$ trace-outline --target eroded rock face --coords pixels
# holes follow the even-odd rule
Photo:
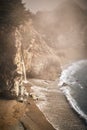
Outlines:
[[[1,46],[0,49],[0,91],[2,95],[7,97],[10,98],[15,98],[19,96],[19,93],[23,92],[22,91],[22,89],[24,77],[23,60],[24,62],[23,55],[22,44],[21,40],[21,36],[19,32],[18,33],[18,28],[7,28],[3,27],[1,31],[1,35],[0,40],[1,44],[0,45]],[[21,91],[19,87],[21,86]]]
[[[61,71],[58,57],[55,53],[55,52],[52,48],[48,46],[46,42],[43,38],[42,35],[35,30],[32,23],[32,20],[29,21],[25,23],[25,25],[20,27],[19,30],[20,33],[22,37],[23,54],[24,58],[25,66],[27,74],[28,77],[33,78],[37,78],[53,80],[57,78],[59,73],[61,72],[59,71]]]
[[[14,79],[16,67],[16,63],[15,65],[13,60],[15,56],[16,52],[15,41],[14,32],[14,28],[10,28],[6,27],[8,28],[2,26],[1,28],[0,26],[0,91],[4,90],[2,91],[11,90],[9,89],[13,88],[14,84]]]
[[[60,73],[60,66],[58,58],[53,49],[47,45],[46,41],[43,38],[34,28],[32,22],[32,20],[27,21],[29,22],[25,22],[25,24],[20,26],[16,28],[11,28],[11,30],[7,29],[7,32],[4,27],[1,32],[2,34],[0,38],[0,42],[4,43],[0,45],[1,46],[0,53],[0,90],[4,92],[6,96],[7,95],[10,95],[14,97],[16,97],[19,95],[20,91],[20,86],[23,86],[23,81],[26,80],[27,77],[30,78],[37,78],[53,80],[57,78],[59,73]],[[6,35],[6,40],[5,38]],[[5,92],[6,90],[6,94]],[[27,73],[27,76],[26,75]],[[22,92],[22,89],[21,90]],[[8,94],[9,93],[11,94]]]
[[[69,64],[77,60],[86,59],[87,57],[87,21],[87,9],[85,9],[86,1],[84,0],[63,0],[65,1],[60,2],[60,3],[57,8],[52,11],[49,11],[37,12],[36,16],[34,20],[34,24],[36,29],[42,34],[44,34],[46,39],[50,40],[51,44],[50,45],[48,41],[48,44],[49,46],[53,48],[54,48],[56,54],[58,55],[61,62],[62,66],[66,64]]]

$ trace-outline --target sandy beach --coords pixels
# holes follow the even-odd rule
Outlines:
[[[0,130],[55,130],[52,126],[46,119],[45,117],[36,106],[34,102],[29,100],[29,102],[30,103],[26,104],[19,103],[15,101],[10,101],[0,100]]]
[[[36,105],[34,100],[30,97],[26,103],[21,103],[14,100],[10,100],[0,99],[0,130],[55,130],[51,124],[46,120],[45,114],[42,113]],[[54,107],[51,108],[52,115],[54,111],[57,111],[58,111],[57,115],[59,130],[86,130],[87,128],[85,124],[79,117],[71,108],[66,99],[62,93],[58,93],[58,96],[56,100],[55,98],[55,101],[58,100],[58,107],[54,110]],[[53,84],[53,82],[49,82],[49,85],[56,85],[55,83]],[[35,82],[31,81],[34,82],[32,83],[37,85],[37,82]],[[42,80],[39,85],[43,84]]]
[[[41,108],[41,110],[49,121],[52,123],[55,128],[57,128],[57,130],[87,130],[87,126],[83,120],[81,118],[73,109],[70,105],[66,98],[60,89],[60,87],[58,85],[58,81],[48,81],[40,80],[42,81],[38,80],[31,80],[32,83],[38,87],[36,88],[39,89],[41,88],[37,88],[40,87],[42,88],[42,91],[40,91],[45,93],[44,87],[45,88],[49,88],[46,90],[46,96],[45,98],[47,99],[46,102],[44,101],[41,102],[41,104],[46,103],[46,106],[42,106],[46,108]],[[38,92],[34,93],[37,94],[37,93]]]
[[[28,101],[25,103],[21,103],[14,100],[10,100],[0,99],[0,130],[55,130],[52,125],[48,122],[43,114],[37,107],[35,104],[33,99],[29,97]]]

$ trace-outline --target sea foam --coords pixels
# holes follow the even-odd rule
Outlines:
[[[80,60],[82,61],[78,61],[71,64],[65,69],[63,70],[60,77],[59,84],[58,85],[62,88],[60,88],[63,92],[70,104],[75,111],[83,118],[87,121],[87,116],[84,112],[80,107],[78,104],[78,102],[74,97],[72,94],[72,90],[77,86],[75,85],[78,85],[80,89],[85,89],[83,87],[76,78],[75,75],[77,72],[84,68],[87,68],[87,60]],[[74,88],[71,86],[76,86]],[[75,92],[78,94],[78,91]],[[84,77],[83,78],[84,80]]]

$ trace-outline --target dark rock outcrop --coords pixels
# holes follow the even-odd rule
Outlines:
[[[19,0],[10,0],[4,1],[6,0],[0,0],[0,91],[4,93],[5,97],[6,95],[10,95],[11,89],[14,88],[15,80],[17,76],[19,76],[21,80],[21,76],[18,75],[20,75],[17,71],[17,65],[15,61],[15,59],[17,51],[16,42],[16,38],[15,34],[16,32],[16,28],[17,28],[22,24],[24,24],[24,20],[25,22],[28,18],[26,17],[29,16],[29,12],[26,11],[23,4],[22,5],[21,0],[17,1]],[[10,94],[5,94],[8,93]]]
[[[22,86],[23,84],[23,80],[25,80],[26,74],[27,72],[27,76],[30,78],[36,78],[49,79],[53,80],[57,78],[59,73],[60,73],[60,67],[58,58],[53,49],[47,45],[47,43],[42,37],[35,29],[32,23],[32,14],[28,11],[26,11],[21,1],[15,0],[10,0],[4,1],[6,0],[0,0],[0,12],[0,20],[1,18],[0,25],[0,91],[4,93],[5,96],[12,95],[13,97],[18,96],[19,90],[19,86]]]

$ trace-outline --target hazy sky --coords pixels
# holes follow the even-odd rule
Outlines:
[[[26,6],[28,9],[29,7],[32,12],[37,12],[39,10],[45,10],[43,9],[47,10],[51,10],[57,7],[58,3],[59,3],[63,0],[23,0],[23,2],[26,2]]]
[[[36,12],[40,10],[52,10],[58,6],[59,4],[60,3],[64,1],[68,1],[66,0],[21,0],[26,3],[27,10],[28,9],[32,10],[31,11],[35,13]],[[82,8],[86,8],[87,10],[87,0],[72,0],[70,1],[74,1],[79,4]]]

